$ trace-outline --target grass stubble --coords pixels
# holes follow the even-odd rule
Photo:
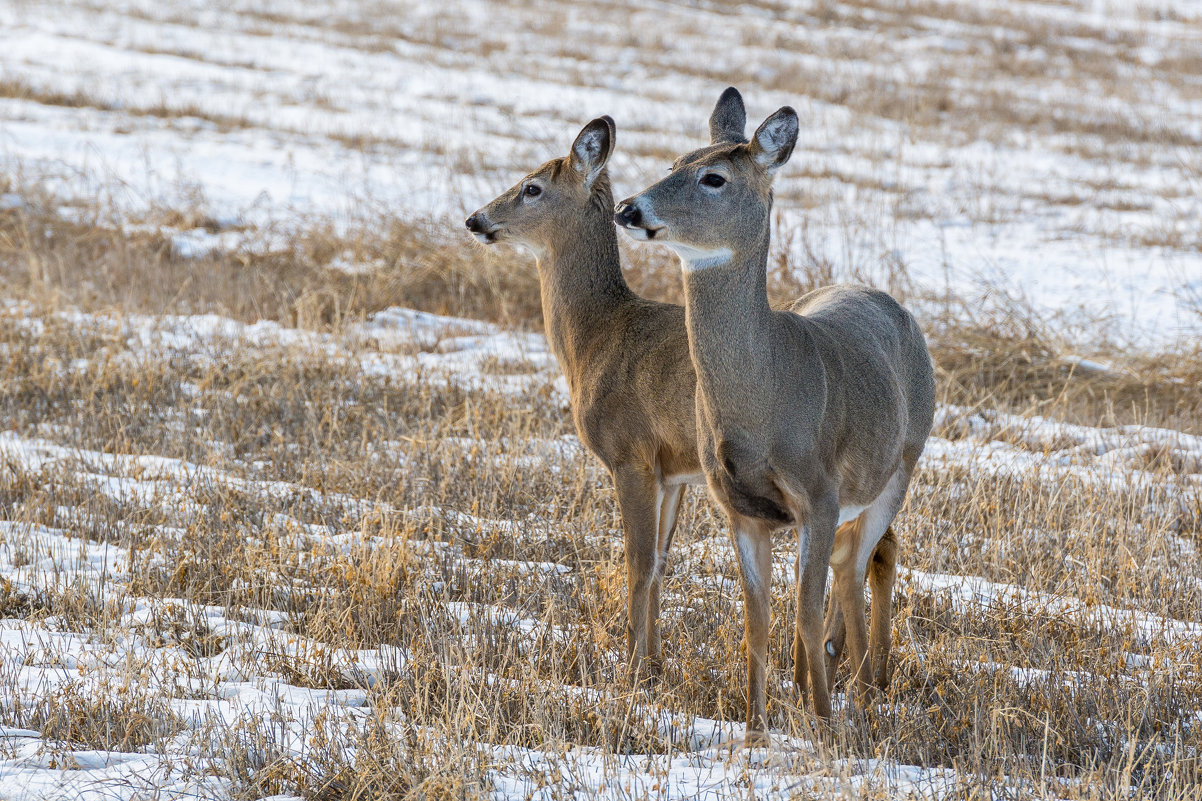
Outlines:
[[[382,216],[338,232],[322,220],[290,224],[288,237],[247,229],[244,248],[182,259],[171,232],[235,228],[192,207],[151,208],[134,216],[101,205],[73,205],[1,179],[29,205],[0,210],[0,281],[4,297],[0,404],[5,430],[53,441],[73,454],[36,467],[0,462],[0,550],[11,564],[33,564],[48,554],[47,531],[122,553],[121,575],[90,582],[65,574],[38,593],[0,582],[0,617],[25,620],[46,640],[28,653],[30,663],[61,666],[70,679],[39,695],[0,673],[1,722],[39,732],[50,765],[71,769],[79,749],[186,752],[175,769],[189,776],[220,776],[237,799],[292,792],[309,798],[478,797],[521,747],[556,755],[586,745],[608,754],[675,753],[682,747],[656,723],[656,715],[742,719],[741,601],[722,519],[696,490],[688,495],[664,591],[665,672],[651,693],[632,692],[621,679],[625,583],[616,508],[608,476],[579,448],[535,450],[574,432],[551,375],[520,361],[481,360],[483,372],[529,379],[523,394],[466,387],[435,372],[364,371],[378,345],[347,334],[374,312],[397,305],[539,330],[538,281],[525,254],[476,248],[455,228]],[[894,604],[894,685],[873,711],[824,731],[815,761],[830,777],[865,779],[852,794],[888,797],[886,782],[865,774],[873,757],[958,771],[957,797],[1198,798],[1202,656],[1197,639],[1149,636],[1123,620],[1111,626],[1092,611],[1109,605],[1192,622],[1202,618],[1200,465],[1168,445],[1132,454],[1129,484],[1104,486],[1051,470],[1019,473],[925,462],[898,523],[903,567],[1014,584],[1032,593],[961,603],[902,578]],[[1198,142],[1144,95],[1150,83],[1196,99],[1197,48],[1173,39],[1148,63],[1139,32],[1049,14],[931,2],[854,2],[761,6],[818,33],[795,41],[780,33],[774,51],[824,56],[768,68],[680,60],[659,38],[664,27],[708,45],[725,34],[762,43],[755,15],[730,17],[729,32],[656,25],[592,26],[586,52],[567,31],[580,22],[568,6],[507,7],[579,66],[565,80],[589,86],[600,54],[635,46],[646,72],[751,84],[844,107],[856,118],[896,122],[950,145],[1037,133],[1064,155],[1147,166],[1186,158]],[[1090,459],[1070,437],[1033,438],[1027,424],[1036,416],[1093,426],[1145,425],[1202,435],[1202,352],[1142,354],[1099,343],[1092,368],[1020,301],[982,309],[916,291],[886,252],[863,272],[840,270],[798,230],[777,230],[770,288],[778,304],[833,279],[871,280],[923,311],[947,414],[934,435],[959,440],[985,421],[984,443],[1010,445],[1055,463]],[[270,674],[297,688],[364,695],[361,707],[330,706],[299,723],[277,713],[226,719],[182,714],[180,702],[219,697],[212,661],[224,659],[222,673]],[[213,313],[247,323],[266,319],[326,337],[327,347],[213,338],[200,351],[139,347],[129,335],[145,315]],[[680,301],[677,266],[666,254],[623,246],[631,285],[645,296]],[[909,74],[887,43],[954,24],[970,46],[932,54],[933,68]],[[392,38],[440,42],[441,15],[391,31],[330,11],[319,24],[392,47]],[[255,125],[249,117],[163,103],[123,110],[150,119],[196,118],[228,131]],[[9,78],[0,96],[52,106],[114,108],[84,91],[51,92]],[[784,679],[793,611],[786,581],[775,582],[772,668]],[[153,485],[158,474],[144,456],[179,458],[194,467],[149,492],[97,491],[109,476]],[[783,681],[769,701],[775,728],[807,737],[812,721]],[[478,31],[474,58],[496,52],[508,71],[539,68],[510,54],[507,24]],[[84,637],[103,658],[67,669],[56,632]],[[1197,249],[1188,219],[1136,244]],[[284,639],[212,628],[209,607],[252,628],[270,620]],[[861,71],[862,31],[873,32],[887,70]],[[587,786],[563,756],[561,798]],[[811,185],[866,179],[814,169]],[[635,142],[632,153],[661,160],[674,154]],[[353,653],[375,651],[378,667],[364,672]],[[1076,598],[1067,612],[1035,593]],[[781,538],[779,572],[790,573],[788,543]]]
[[[52,197],[0,212],[0,279],[11,305],[0,328],[0,413],[8,430],[49,440],[75,454],[31,468],[7,460],[0,474],[0,545],[15,563],[37,561],[41,532],[55,531],[126,554],[121,579],[91,583],[65,578],[36,593],[0,586],[2,613],[126,654],[121,666],[90,666],[42,697],[30,697],[13,676],[0,676],[5,724],[38,730],[55,764],[68,767],[77,748],[136,751],[181,738],[190,745],[180,771],[223,777],[235,798],[293,792],[309,798],[479,797],[513,748],[558,754],[587,745],[611,754],[674,753],[681,748],[658,718],[742,719],[741,614],[736,571],[716,509],[695,491],[687,499],[664,591],[665,669],[651,692],[631,691],[623,680],[624,575],[615,501],[603,469],[577,447],[532,460],[529,451],[574,433],[552,373],[501,358],[481,363],[484,372],[527,376],[527,392],[466,385],[432,371],[364,371],[362,358],[374,345],[347,333],[377,310],[400,305],[538,331],[541,324],[534,268],[522,254],[485,252],[431,224],[380,221],[340,234],[321,224],[300,230],[286,250],[246,248],[184,259],[172,248],[170,230],[222,226],[195,212],[158,209],[128,227],[55,211]],[[1018,474],[925,461],[899,521],[902,566],[920,571],[978,576],[1029,590],[965,605],[904,578],[895,597],[893,686],[870,713],[833,723],[816,747],[830,777],[861,777],[860,796],[888,795],[882,778],[862,775],[874,757],[957,770],[960,798],[1000,793],[1074,798],[1197,797],[1202,654],[1196,639],[1147,636],[1131,624],[1106,625],[1087,610],[1106,604],[1186,621],[1202,618],[1202,578],[1195,553],[1202,523],[1197,464],[1168,447],[1137,455],[1145,479],[1104,486],[1051,471]],[[949,299],[917,296],[897,264],[888,283],[926,310],[942,403],[954,408],[934,434],[953,441],[966,435],[968,419],[1003,420],[984,436],[1057,461],[1079,443],[1028,437],[1021,423],[1035,415],[1095,426],[1146,425],[1202,434],[1202,359],[1197,351],[1153,356],[1101,351],[1113,369],[1084,368],[1031,312],[966,315]],[[297,726],[276,716],[182,717],[172,702],[215,697],[210,659],[304,688],[365,694],[352,715],[330,707]],[[130,326],[144,315],[203,313],[304,329],[326,345],[216,339],[200,350],[138,347]],[[791,248],[772,265],[772,292],[778,302],[843,275],[810,252]],[[149,492],[97,492],[104,476],[145,477],[143,455],[183,460],[196,470]],[[645,295],[679,301],[675,268],[661,255],[630,249],[629,279]],[[210,606],[249,624],[272,615],[293,647],[278,649],[245,633],[216,634],[203,613]],[[786,667],[793,611],[787,581],[774,586],[773,666]],[[769,701],[774,727],[808,737],[812,720],[785,685]],[[377,652],[387,667],[365,672],[349,654]],[[563,759],[561,797],[584,785]],[[1065,612],[1037,593],[1071,596],[1081,603]],[[140,602],[155,611],[135,625],[127,614]],[[369,266],[353,272],[330,267],[336,259]],[[789,549],[782,537],[777,558],[786,573]]]

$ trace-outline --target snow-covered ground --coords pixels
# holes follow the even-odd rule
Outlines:
[[[203,200],[214,216],[288,225],[302,218],[353,219],[368,208],[394,215],[445,218],[450,226],[537,164],[563,153],[582,123],[605,112],[617,120],[616,193],[632,193],[662,173],[674,154],[698,145],[711,104],[728,82],[744,89],[753,123],[784,103],[797,106],[804,124],[797,152],[777,183],[784,230],[807,224],[809,245],[849,274],[874,275],[882,261],[903,264],[920,287],[976,299],[1002,293],[1029,301],[1040,315],[1058,316],[1083,341],[1105,333],[1120,344],[1168,346],[1202,332],[1201,316],[1186,300],[1202,294],[1202,161],[1202,78],[1192,66],[1202,42],[1197,6],[1188,0],[964,3],[828,2],[722,4],[511,2],[298,3],[91,2],[0,3],[0,170],[88,198],[113,195],[124,205]]]
[[[0,734],[0,796],[9,799],[61,798],[227,797],[231,781],[198,757],[204,736],[272,720],[273,746],[305,762],[314,726],[357,727],[370,717],[368,690],[389,675],[411,669],[405,649],[387,645],[361,650],[337,648],[291,633],[287,614],[269,608],[229,610],[179,598],[140,595],[130,579],[135,553],[52,525],[0,521],[0,579],[7,595],[45,599],[76,585],[117,610],[104,629],[82,630],[57,616],[0,621],[0,687],[9,712],[109,693],[155,699],[180,722],[171,736],[121,751],[92,751],[58,741],[53,748],[37,730],[8,727]],[[644,716],[673,747],[667,754],[642,756],[582,747],[547,751],[487,744],[489,790],[499,798],[558,798],[570,787],[589,796],[717,799],[752,792],[775,796],[880,791],[895,797],[942,797],[958,787],[958,775],[947,768],[909,765],[891,758],[826,758],[806,739],[778,736],[770,749],[741,750],[742,726],[638,705],[633,714]],[[497,378],[487,389],[505,394],[535,392],[548,387],[566,405],[565,387],[540,335],[506,333],[489,324],[393,309],[338,337],[214,317],[97,317],[63,312],[59,320],[85,331],[101,331],[122,349],[105,353],[115,360],[222,353],[234,343],[245,352],[281,348],[298,359],[316,353],[353,360],[366,375],[415,374],[479,389],[483,379]],[[262,498],[303,498],[356,511],[344,529],[310,525],[278,513],[274,524],[296,532],[299,553],[371,545],[353,521],[381,513],[452,519],[466,529],[535,540],[550,534],[539,520],[490,520],[451,508],[396,509],[371,499],[331,495],[299,483],[248,478],[223,468],[155,455],[114,454],[59,444],[36,433],[0,433],[0,459],[9,471],[34,475],[68,475],[91,493],[168,516],[160,535],[170,537],[206,512],[199,495],[227,489]],[[1176,487],[1183,494],[1202,488],[1202,440],[1176,432],[1137,426],[1106,430],[944,406],[924,460],[931,470],[1034,477],[1050,486],[1079,485],[1135,490],[1155,482],[1138,457],[1148,448],[1164,449],[1185,468]],[[1087,629],[1126,633],[1132,666],[1148,668],[1142,649],[1177,654],[1173,668],[1191,677],[1190,656],[1202,648],[1202,624],[984,578],[902,569],[899,590],[903,597],[926,597],[973,618],[997,609],[1021,608],[1031,616],[1062,616]],[[568,632],[509,607],[455,601],[444,610],[466,633],[491,624],[531,640],[546,636],[566,648]],[[413,541],[414,558],[437,575],[484,568],[452,542]],[[675,572],[701,576],[704,564],[731,564],[730,548],[719,537],[683,541],[676,550]],[[278,665],[313,658],[347,679],[350,689],[307,689]],[[521,446],[542,464],[561,465],[569,474],[585,455],[575,437]],[[490,560],[486,570],[572,582],[580,578],[571,567],[551,562]],[[484,438],[452,438],[440,447],[473,451],[482,466],[499,444],[513,454],[517,445]],[[490,357],[528,360],[534,368],[521,376],[483,376],[482,361]],[[972,671],[1002,671],[1023,684],[1061,680],[1036,669],[972,663]],[[7,322],[41,333],[47,321],[27,317],[20,305],[9,308]],[[789,586],[792,557],[782,548],[777,563],[777,584]],[[87,512],[60,506],[56,521],[85,520]],[[1181,538],[1172,546],[1191,559],[1194,546]],[[57,365],[64,375],[87,368],[83,362]],[[413,354],[404,343],[425,343],[426,349]]]
[[[878,277],[900,263],[920,289],[958,294],[970,309],[1019,297],[1085,346],[1103,335],[1120,345],[1167,348],[1202,335],[1202,59],[1202,10],[1191,0],[775,2],[359,2],[0,2],[0,178],[8,182],[0,210],[19,207],[31,188],[127,210],[198,206],[230,231],[177,230],[173,247],[183,257],[324,221],[345,226],[376,215],[439,220],[450,227],[540,162],[563,153],[581,124],[603,113],[618,121],[615,192],[622,197],[660,176],[673,155],[700,143],[710,106],[727,83],[742,88],[753,122],[788,102],[805,121],[796,154],[777,182],[780,229],[851,276]],[[314,731],[351,731],[375,716],[373,691],[412,667],[403,647],[341,648],[295,635],[280,608],[220,607],[143,591],[141,571],[177,566],[82,534],[90,514],[80,503],[0,519],[0,603],[24,603],[74,593],[104,621],[85,626],[59,611],[0,619],[0,708],[40,729],[0,727],[0,798],[224,798],[243,790],[210,755],[221,732],[269,726],[272,746],[303,765],[312,756]],[[741,726],[647,703],[630,707],[667,744],[666,753],[632,754],[596,747],[538,749],[481,742],[489,792],[500,798],[725,798],[737,794],[945,797],[965,778],[945,765],[915,765],[886,751],[871,758],[830,757],[809,740],[779,735],[770,749],[740,750]],[[53,359],[43,369],[69,379],[95,360],[183,359],[194,373],[238,350],[271,359],[339,359],[368,381],[415,375],[517,402],[538,396],[563,409],[567,388],[542,336],[395,307],[331,335],[207,315],[108,317],[58,311],[53,325],[103,333],[107,345],[77,359]],[[267,466],[234,458],[192,462],[158,451],[118,453],[67,443],[70,435],[48,425],[0,432],[0,467],[14,475],[57,476],[108,502],[164,519],[156,541],[173,543],[222,491],[348,509],[345,525],[317,525],[280,512],[263,524],[295,532],[299,554],[378,546],[366,530],[373,516],[448,520],[464,529],[532,543],[553,536],[546,518],[496,519],[465,505],[407,507],[262,475]],[[1024,571],[999,576],[968,551],[1015,551],[1027,543],[966,541],[930,557],[954,568],[900,570],[898,597],[977,621],[1006,608],[1124,637],[1116,681],[1144,684],[1169,671],[1196,702],[1202,625],[1132,584],[1158,558],[1180,566],[1174,581],[1201,588],[1194,533],[1164,534],[1152,548],[1117,543],[1110,598]],[[1149,425],[1099,428],[943,405],[923,469],[1134,499],[1153,517],[1202,493],[1202,440]],[[428,447],[480,465],[580,474],[599,468],[572,435],[502,442],[478,433],[432,437]],[[171,716],[172,727],[122,750],[91,751],[70,736],[45,735],[54,708],[111,694],[151,722]],[[422,580],[439,587],[444,574],[582,583],[581,568],[533,557],[474,557],[458,543],[426,538],[406,546]],[[469,642],[480,625],[512,630],[522,640],[565,643],[570,632],[524,610],[454,599],[439,612]],[[733,596],[730,547],[719,537],[681,540],[674,571]],[[1027,687],[1110,678],[970,660],[962,674],[995,673]],[[41,336],[49,317],[8,297],[2,325]],[[281,665],[329,665],[343,686],[311,688]],[[1179,724],[1187,757],[1198,749],[1196,713]],[[603,528],[587,536],[620,554],[620,536]],[[688,595],[665,599],[665,614],[687,614]],[[777,585],[788,587],[792,565],[781,550]],[[588,695],[596,690],[565,685],[552,692]],[[521,371],[490,369],[499,361],[521,362]],[[1172,485],[1154,467],[1176,465]],[[379,452],[413,443],[373,442]],[[1112,521],[1090,520],[1102,538]],[[422,721],[389,720],[406,732]]]

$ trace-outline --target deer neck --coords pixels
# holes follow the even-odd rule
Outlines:
[[[747,248],[705,254],[681,252],[688,338],[691,356],[697,370],[700,391],[711,408],[727,399],[736,407],[744,407],[765,393],[771,367],[771,312],[767,295],[767,265],[769,229],[766,221],[763,229]]]
[[[608,191],[598,191],[589,206],[565,237],[554,243],[538,256],[543,320],[550,344],[573,389],[591,354],[596,352],[598,344],[612,338],[615,312],[635,298],[621,272],[616,229],[612,221],[612,197]]]

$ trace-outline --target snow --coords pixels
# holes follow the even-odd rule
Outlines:
[[[1121,344],[1168,347],[1197,338],[1202,322],[1185,291],[1202,271],[1196,220],[1202,215],[1192,146],[1137,141],[1113,147],[1102,137],[1005,123],[972,136],[914,125],[774,88],[780,75],[810,76],[814,85],[936,81],[975,104],[995,91],[1018,106],[1175,132],[1187,140],[1202,140],[1202,101],[1192,77],[1176,83],[1156,67],[1165,57],[1190,54],[1200,41],[1190,3],[1079,2],[1074,9],[1027,1],[986,23],[969,15],[915,15],[899,28],[822,27],[807,7],[747,6],[737,17],[677,6],[600,15],[548,5],[398,2],[381,18],[377,6],[283,1],[214,10],[199,4],[94,4],[63,0],[52,5],[6,4],[0,18],[9,35],[0,56],[0,74],[36,94],[1,99],[0,173],[74,196],[108,196],[121,207],[201,201],[214,218],[287,228],[315,218],[348,223],[370,209],[453,224],[545,159],[563,154],[580,124],[603,112],[618,120],[618,151],[611,166],[618,198],[632,193],[663,171],[668,156],[698,146],[725,68],[744,90],[753,122],[784,102],[794,104],[806,121],[795,155],[776,182],[782,231],[808,229],[811,250],[827,256],[846,275],[877,274],[883,254],[905,266],[919,289],[953,291],[972,304],[1000,293],[1025,300],[1038,315],[1060,319],[1086,342],[1101,330]],[[1118,33],[1145,40],[1114,86],[1065,80],[1056,62],[1042,74],[975,74],[972,60],[1002,40],[1025,41],[1027,33],[1005,27],[1020,21],[1049,25],[1049,42],[1027,50],[1046,60],[1058,47],[1105,53]],[[190,257],[241,245],[239,232],[187,230],[172,237],[177,253]],[[37,92],[80,98],[81,106],[37,102]],[[714,61],[699,73],[689,54],[703,49]],[[675,47],[655,46],[655,30],[672,37]],[[585,62],[575,51],[577,39],[590,41]],[[7,192],[6,208],[26,201]],[[558,20],[544,32],[540,17]]]
[[[603,112],[618,119],[615,194],[622,198],[661,175],[671,156],[702,144],[707,112],[728,79],[744,89],[753,123],[783,103],[794,104],[806,122],[794,156],[776,182],[780,246],[826,258],[844,275],[888,283],[889,263],[903,264],[917,292],[954,294],[969,310],[1032,308],[1087,346],[1099,335],[1142,347],[1178,347],[1202,336],[1202,317],[1190,303],[1202,293],[1197,144],[1202,138],[1202,94],[1195,76],[1175,82],[1157,67],[1202,45],[1199,11],[1191,0],[982,3],[988,24],[916,13],[903,30],[817,23],[810,4],[746,4],[733,16],[698,7],[635,4],[599,12],[542,2],[248,3],[57,0],[52,4],[0,3],[0,78],[13,89],[0,96],[0,212],[28,211],[41,193],[112,204],[118,211],[197,204],[213,224],[164,231],[181,259],[277,245],[315,219],[345,227],[377,213],[461,226],[461,218],[547,158],[563,155],[580,124]],[[68,528],[81,512],[64,506],[48,524],[0,520],[0,580],[5,591],[36,598],[69,586],[113,607],[125,636],[105,639],[63,616],[0,620],[0,673],[8,711],[67,688],[107,693],[135,668],[150,677],[142,687],[182,720],[181,733],[133,752],[108,752],[45,739],[33,729],[0,726],[0,798],[228,798],[229,780],[187,767],[199,736],[265,720],[279,722],[278,747],[299,757],[317,714],[353,726],[366,714],[370,689],[411,662],[401,648],[338,649],[289,633],[285,613],[138,596],[128,581],[132,552],[80,538]],[[743,749],[741,724],[681,716],[645,704],[638,709],[672,745],[669,754],[618,754],[586,746],[544,751],[486,744],[496,798],[608,797],[711,798],[859,793],[882,787],[893,797],[940,798],[955,794],[957,773],[888,759],[826,760],[806,741],[779,736],[766,749]],[[233,348],[278,348],[299,361],[313,352],[345,360],[368,376],[418,374],[517,397],[546,389],[566,408],[567,388],[544,337],[475,321],[393,307],[335,336],[208,315],[106,316],[59,311],[63,321],[116,334],[125,347],[117,359],[167,351],[214,360]],[[1132,491],[1165,481],[1147,470],[1148,453],[1166,454],[1183,468],[1163,497],[1194,497],[1202,482],[1202,438],[1145,426],[1092,427],[941,405],[923,465]],[[520,540],[554,535],[544,520],[495,519],[440,506],[393,509],[386,504],[182,460],[63,447],[46,431],[0,431],[0,465],[30,472],[61,468],[100,496],[164,510],[177,521],[199,512],[191,488],[225,486],[261,497],[298,497],[417,519],[437,517],[469,530]],[[1109,143],[1100,135],[1021,125],[964,133],[950,124],[926,127],[831,100],[818,90],[945,82],[954,101],[981,90],[959,66],[1008,42],[1051,78],[998,71],[995,87],[1016,109],[1051,108],[1068,116],[1128,119],[1136,133],[1160,125],[1177,139]],[[966,615],[1015,606],[1190,651],[1202,646],[1202,624],[985,579],[902,568],[901,590],[943,597]],[[574,436],[516,442],[446,436],[436,446],[487,464],[597,468]],[[453,600],[441,609],[467,643],[481,623],[508,628],[521,640],[567,641],[572,633],[528,610]],[[1065,49],[1115,57],[1133,92],[1064,81],[1051,67]],[[353,689],[295,687],[272,665],[319,654]],[[280,516],[274,520],[295,539],[344,553],[372,538]],[[489,559],[488,567],[524,582],[572,582],[573,568],[550,561]],[[471,577],[484,565],[457,545],[427,539],[409,543],[416,560],[445,560]],[[679,558],[712,567],[725,543],[680,543]],[[1051,25],[1048,42],[1029,44],[1013,25],[1022,15]],[[22,303],[4,298],[3,324],[41,329]],[[492,359],[521,361],[531,372],[500,376],[482,368]],[[1070,355],[1064,364],[1083,373],[1114,372],[1098,360]],[[1038,670],[988,665],[1029,684],[1050,679]],[[339,253],[329,267],[352,274],[376,268]],[[155,621],[187,620],[177,641],[156,635]],[[810,79],[812,96],[783,91],[790,73]],[[734,592],[734,583],[714,568],[697,578]],[[209,656],[188,651],[202,635],[223,646]],[[1121,34],[1141,43],[1119,54],[1111,40]],[[47,363],[67,376],[86,362]],[[780,581],[790,580],[788,558],[776,564]],[[1086,27],[1061,36],[1054,25]]]
[[[1070,616],[1076,621],[1102,629],[1114,629],[1136,636],[1141,643],[1160,641],[1179,643],[1187,641],[1196,646],[1202,645],[1202,624],[1170,619],[1136,610],[1123,609],[1062,596],[1031,592],[1017,586],[987,581],[981,578],[927,573],[903,568],[899,572],[899,583],[947,597],[960,605],[984,608],[999,607],[1013,607],[1018,604],[1034,613]]]
[[[1164,479],[1146,470],[1149,453],[1172,459],[1183,468],[1176,485],[1184,490],[1202,485],[1202,438],[1167,429],[1138,425],[1094,428],[1047,419],[1037,415],[1017,416],[991,410],[975,411],[944,404],[937,410],[935,431],[943,430],[947,437],[934,436],[928,441],[922,457],[928,463],[962,466],[986,474],[1039,477],[1060,481],[1071,479],[1088,484],[1123,489],[1164,486]]]
[[[0,795],[13,798],[60,797],[103,791],[106,797],[135,798],[155,787],[176,797],[226,797],[227,785],[218,777],[198,777],[179,766],[198,736],[268,718],[281,722],[277,745],[303,755],[305,731],[320,712],[351,724],[369,705],[368,688],[409,665],[405,650],[387,645],[365,650],[338,649],[288,632],[283,613],[269,609],[240,609],[235,620],[223,607],[128,594],[130,553],[50,526],[0,520],[0,581],[12,591],[38,597],[50,589],[78,584],[124,609],[117,626],[128,634],[118,642],[100,640],[57,619],[0,621],[0,673],[11,674],[26,706],[68,685],[88,693],[110,691],[129,664],[142,664],[154,679],[143,688],[160,694],[185,727],[179,735],[136,753],[87,751],[62,743],[49,750],[38,732],[6,727],[0,736],[7,749],[0,763]],[[768,749],[743,749],[740,724],[670,714],[651,705],[640,705],[635,713],[654,721],[671,748],[665,755],[622,755],[587,746],[548,751],[494,746],[491,778],[497,797],[549,798],[569,787],[599,797],[720,798],[750,790],[775,797],[804,792],[823,794],[886,788],[890,795],[940,799],[955,790],[958,776],[948,769],[906,765],[886,758],[830,760],[817,756],[809,742],[777,735]],[[975,470],[1040,471],[1049,482],[1065,477],[1130,485],[1146,481],[1127,456],[1151,445],[1195,456],[1202,453],[1200,438],[1140,425],[1102,429],[941,405],[936,428],[954,439],[933,437],[923,458],[930,465],[953,462]],[[377,502],[327,494],[295,484],[246,478],[215,467],[156,456],[92,452],[9,431],[0,433],[0,461],[28,472],[63,467],[100,493],[186,516],[197,512],[187,491],[199,484],[234,486],[247,493],[279,497],[305,496],[350,507],[387,509]],[[1079,625],[1119,631],[1139,642],[1202,648],[1202,624],[971,577],[900,569],[899,591],[942,596],[967,615],[1020,606],[1031,614],[1070,616]],[[216,316],[111,318],[71,313],[76,324],[118,329],[132,350],[169,348],[209,354],[234,341],[245,347],[323,348],[377,365],[382,354],[344,345],[332,337],[268,324],[245,325]],[[492,344],[524,353],[545,353],[546,343],[537,335],[511,335],[490,324],[390,308],[365,321],[354,335],[371,338],[384,350],[412,341],[459,343],[422,354],[451,380],[463,380],[477,369],[462,357]],[[442,610],[468,645],[485,624],[513,631],[519,641],[569,642],[573,633],[515,608],[450,600]],[[535,461],[569,463],[588,458],[574,437],[516,442],[448,438],[443,446],[492,458],[501,449]],[[467,530],[536,539],[552,534],[541,521],[491,519],[440,506],[386,511],[420,519],[439,516]],[[309,689],[290,685],[271,665],[303,662],[314,657],[355,685],[352,689]],[[491,559],[489,576],[511,571],[523,581],[574,581],[570,566],[549,562]],[[453,543],[422,539],[411,544],[414,557],[448,563],[471,578],[482,564]],[[280,514],[280,524],[301,541],[343,550],[361,543],[360,534],[300,523]],[[681,543],[675,559],[699,566],[727,552],[724,542]],[[1037,670],[1001,667],[1028,685],[1058,678]],[[156,620],[187,620],[180,634],[164,639]],[[791,581],[791,559],[784,552],[777,561],[777,580]],[[212,652],[188,649],[193,638],[221,645]],[[1202,482],[1202,470],[1179,477],[1183,484]],[[528,387],[547,378],[533,373],[520,377]]]
[[[504,773],[494,778],[498,798],[554,799],[572,791],[603,799],[653,798],[718,799],[747,796],[785,798],[806,794],[854,794],[872,788],[887,788],[891,797],[920,799],[944,797],[956,788],[954,771],[906,766],[884,760],[825,760],[813,753],[812,747],[800,742],[777,745],[770,749],[731,749],[730,739],[735,736],[734,728],[695,718],[694,723],[713,732],[698,742],[713,742],[697,749],[692,742],[683,754],[667,756],[607,756],[582,750],[561,756],[515,748],[500,750],[497,756],[522,776],[514,777]]]

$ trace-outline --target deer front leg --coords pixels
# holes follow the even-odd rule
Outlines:
[[[891,526],[877,545],[868,568],[868,580],[872,595],[868,641],[869,661],[874,684],[879,689],[886,689],[889,682],[891,643],[891,598],[896,575],[896,557],[897,545]],[[832,693],[835,682],[835,671],[844,649],[847,630],[837,586],[832,592],[829,600],[824,633],[828,678]],[[841,525],[836,535],[836,542],[842,535],[844,526],[851,525],[850,521]],[[836,571],[835,580],[840,577]]]
[[[846,627],[837,584],[832,589],[828,603],[826,616],[824,624],[824,652],[829,692],[833,694],[837,667],[845,645]]]
[[[838,595],[846,636],[846,643],[850,664],[851,683],[848,689],[849,698],[859,707],[863,707],[867,699],[870,671],[863,585],[863,574],[856,571],[854,565],[842,564],[835,566],[836,576],[833,592]]]
[[[802,561],[798,595],[798,619],[809,675],[809,687],[813,697],[815,713],[819,718],[828,719],[831,711],[830,688],[827,678],[825,653],[823,649],[824,637],[823,605],[825,600],[827,575],[838,516],[838,506],[834,497],[813,502],[808,529],[809,535],[803,549],[799,542],[799,556]]]
[[[768,643],[770,623],[770,592],[772,569],[772,545],[771,532],[760,520],[735,515],[731,520],[744,595],[745,641],[747,656],[747,696],[745,745],[759,745],[767,742],[766,684]]]
[[[651,590],[656,572],[658,515],[659,509],[656,477],[649,466],[624,466],[613,471],[623,529],[628,596],[627,638],[628,642],[628,666],[632,680],[637,681],[646,676],[644,663],[649,651],[648,620]]]

